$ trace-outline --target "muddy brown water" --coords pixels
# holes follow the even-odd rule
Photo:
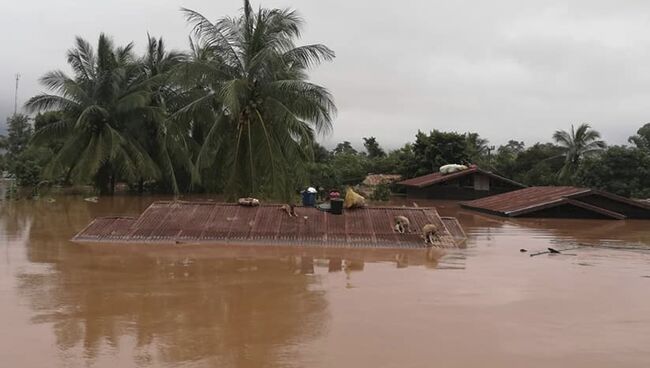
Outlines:
[[[114,247],[84,246],[69,242],[70,237],[96,216],[139,214],[155,197],[127,197],[103,198],[97,203],[85,202],[81,197],[67,196],[50,203],[45,200],[0,202],[0,367],[463,367],[650,367],[650,250],[650,221],[558,220],[507,220],[462,210],[452,202],[418,202],[437,206],[443,215],[458,216],[468,235],[467,248],[428,258],[417,255],[357,253],[347,259],[313,259],[290,254],[221,252],[159,251],[153,245],[141,252]],[[561,255],[531,256],[518,250],[523,247],[532,252],[552,247],[567,248],[580,244],[590,244]]]

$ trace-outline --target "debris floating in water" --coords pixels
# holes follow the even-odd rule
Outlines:
[[[530,254],[531,257],[546,254],[556,254],[571,255],[575,256],[577,254],[571,254],[561,253],[568,250],[572,250],[580,248],[579,246],[575,247],[558,250],[554,248],[548,247],[546,251],[542,251]]]

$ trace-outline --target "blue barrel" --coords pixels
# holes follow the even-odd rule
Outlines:
[[[316,193],[311,193],[307,191],[303,191],[302,194],[302,202],[303,206],[308,207],[314,207],[316,203]]]

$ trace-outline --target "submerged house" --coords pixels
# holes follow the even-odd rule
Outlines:
[[[650,203],[637,201],[599,190],[567,186],[554,187],[549,185],[541,187],[532,187],[489,197],[461,203],[462,207],[490,214],[509,217],[567,218],[621,219],[650,219]]]
[[[503,177],[488,171],[473,166],[464,170],[446,174],[438,172],[402,181],[396,184],[405,186],[407,197],[415,198],[442,199],[460,199],[464,200],[480,198],[512,191],[527,187],[525,185]]]
[[[200,244],[220,247],[236,245],[257,246],[286,246],[298,249],[308,248],[317,249],[327,248],[418,249],[432,246],[442,248],[459,247],[464,243],[465,235],[457,219],[439,216],[435,208],[415,207],[370,207],[346,210],[340,215],[325,212],[313,207],[295,207],[296,216],[291,216],[278,205],[271,204],[252,207],[220,203],[206,202],[160,201],[152,203],[139,217],[101,217],[94,220],[72,239],[78,243],[185,244]],[[395,231],[395,216],[405,216],[410,222],[409,233],[399,233]],[[432,223],[438,230],[433,244],[424,243],[423,228]]]

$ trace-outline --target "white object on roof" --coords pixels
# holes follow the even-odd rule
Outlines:
[[[447,164],[449,165],[444,165],[440,167],[439,171],[443,174],[449,174],[460,171],[466,170],[469,168],[465,165],[455,164]]]
[[[310,193],[317,193],[317,190],[313,187],[308,187],[307,192]]]

